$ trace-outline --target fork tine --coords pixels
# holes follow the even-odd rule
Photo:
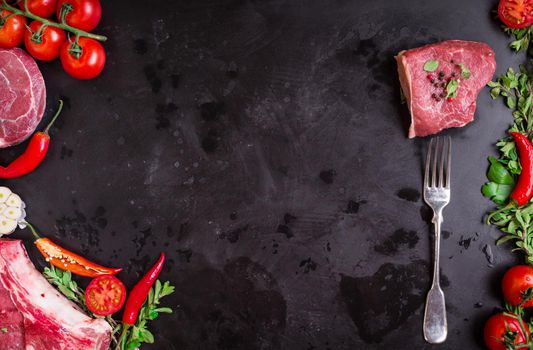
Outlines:
[[[451,142],[452,144],[451,138],[452,137],[448,136],[448,152],[447,157],[446,176],[446,188],[450,188],[451,170],[451,146],[452,148]]]
[[[427,154],[425,166],[424,187],[426,188],[429,187],[429,175],[430,171],[431,153],[431,152],[433,145],[434,141],[433,137],[430,141],[427,152]]]
[[[443,187],[445,186],[444,181],[444,164],[446,160],[447,157],[445,156],[447,151],[447,141],[446,143],[447,138],[443,138],[440,153],[439,173],[439,177],[438,186],[442,188]]]
[[[431,187],[435,187],[437,186],[437,182],[436,178],[437,174],[437,166],[439,151],[440,141],[440,137],[437,137],[436,139],[432,162],[432,182]]]

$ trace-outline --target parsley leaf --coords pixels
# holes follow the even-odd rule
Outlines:
[[[468,80],[471,76],[471,72],[468,67],[467,68],[463,63],[459,64],[461,71],[461,75],[463,79]]]
[[[439,64],[440,63],[436,60],[430,60],[426,61],[423,67],[424,71],[429,72],[433,72],[438,68]]]
[[[455,98],[457,95],[457,91],[459,84],[457,80],[453,79],[449,81],[446,87],[447,93],[447,98]]]
[[[0,327],[0,331],[3,333],[8,333],[8,328],[6,327],[2,327],[1,329]]]

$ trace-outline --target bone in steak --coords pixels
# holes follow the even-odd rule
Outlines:
[[[5,49],[0,49],[0,148],[4,148],[22,142],[32,134],[41,120],[46,104],[46,92],[44,80],[35,61],[23,50],[19,48]]]
[[[21,240],[0,239],[0,327],[5,327],[7,332],[0,330],[0,350],[108,350],[111,338],[111,328],[107,322],[101,319],[92,319],[79,310],[76,305],[68,300],[52,287],[36,269],[28,257]]]
[[[496,66],[494,51],[486,44],[477,42],[455,40],[450,40],[400,52],[396,58],[401,86],[411,115],[411,123],[408,134],[409,138],[434,134],[447,128],[464,126],[473,120],[476,107],[476,99],[479,92],[491,79],[494,73]],[[457,80],[459,84],[456,98],[448,99],[446,95],[446,86],[449,79]],[[439,64],[435,72],[429,73],[424,70],[424,64],[430,60],[437,60]],[[470,79],[464,79],[461,75],[461,64],[470,70],[471,74]]]

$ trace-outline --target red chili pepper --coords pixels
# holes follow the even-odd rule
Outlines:
[[[49,239],[40,237],[31,224],[27,223],[26,224],[29,228],[36,239],[34,243],[43,256],[45,257],[46,261],[60,269],[71,272],[77,275],[87,277],[95,277],[103,275],[114,275],[123,270],[120,268],[108,268],[92,262],[85,258],[61,247]]]
[[[164,253],[162,252],[158,260],[152,268],[148,272],[133,288],[129,294],[124,311],[122,321],[128,326],[134,325],[137,320],[139,312],[149,293],[150,289],[157,279],[163,267],[165,259]]]
[[[516,132],[512,132],[511,134],[514,138],[519,157],[522,170],[515,187],[510,196],[516,203],[519,206],[521,206],[529,202],[529,201],[533,195],[533,145],[529,139],[523,134]]]
[[[41,132],[36,132],[32,137],[24,153],[12,162],[6,167],[0,167],[0,178],[7,179],[20,177],[29,173],[36,169],[46,156],[50,141],[49,130],[61,112],[63,105],[63,101],[60,99],[58,110],[46,128]]]

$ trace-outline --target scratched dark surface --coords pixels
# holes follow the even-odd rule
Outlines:
[[[68,106],[52,131],[52,145],[46,161],[36,172],[24,178],[5,182],[27,202],[30,221],[47,235],[101,263],[126,267],[120,277],[130,286],[164,249],[169,261],[162,277],[177,285],[177,293],[167,300],[176,312],[153,323],[157,344],[142,349],[285,349],[298,350],[353,349],[429,349],[421,335],[423,304],[431,270],[429,211],[420,198],[422,161],[426,140],[407,140],[405,126],[409,114],[401,103],[393,55],[400,50],[444,39],[485,40],[496,52],[499,73],[524,61],[524,55],[513,55],[506,46],[509,41],[490,14],[495,1],[464,1],[199,0],[191,1],[105,1],[100,32],[109,36],[107,66],[101,78],[83,83],[65,76],[58,62],[40,64],[48,87],[47,121],[61,96]],[[481,334],[484,320],[500,305],[499,278],[514,259],[509,250],[492,245],[499,232],[482,224],[482,216],[491,206],[480,194],[489,153],[512,119],[507,109],[483,90],[479,97],[475,123],[449,133],[454,142],[452,200],[446,211],[442,252],[442,281],[448,304],[449,338],[439,349],[482,349]],[[23,145],[1,152],[1,161],[7,161],[22,151]],[[24,237],[37,265],[43,266],[24,231],[14,235]]]

